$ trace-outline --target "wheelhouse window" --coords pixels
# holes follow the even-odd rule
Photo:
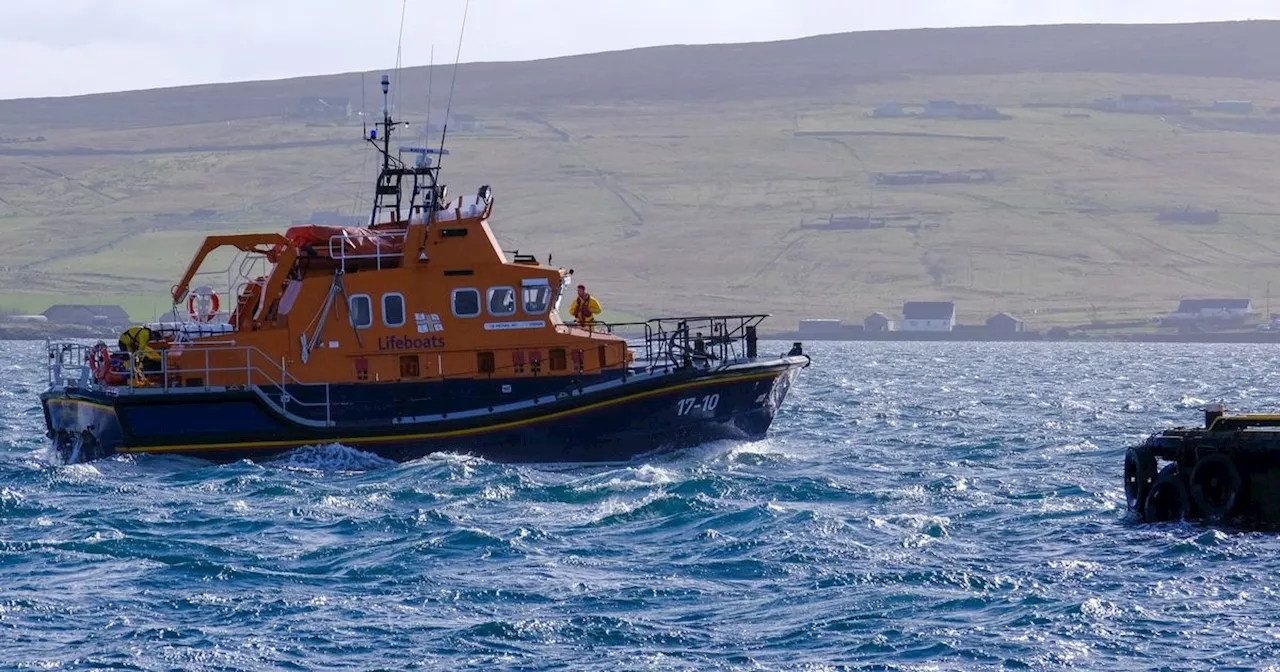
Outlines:
[[[463,289],[456,289],[452,291],[452,309],[455,316],[462,317],[473,317],[477,316],[481,313],[480,294],[477,289],[469,288]]]
[[[405,322],[405,307],[403,294],[395,293],[390,293],[382,295],[382,319],[384,324],[389,327],[395,327],[402,326]]]
[[[489,314],[496,316],[508,316],[516,313],[516,297],[515,290],[510,287],[496,287],[488,289],[487,297],[487,305]]]
[[[522,281],[522,298],[524,311],[529,314],[542,314],[546,312],[549,306],[551,295],[551,285],[544,279],[531,279]]]
[[[367,295],[360,294],[358,295],[352,295],[349,300],[349,310],[351,323],[356,328],[361,329],[371,327],[373,320],[371,298]]]

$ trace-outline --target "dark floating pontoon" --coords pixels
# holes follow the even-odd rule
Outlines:
[[[1127,449],[1123,476],[1128,507],[1147,522],[1165,522],[1185,519],[1272,527],[1280,524],[1280,415],[1228,415],[1221,403],[1206,405],[1204,426],[1171,428],[1150,436],[1141,444]]]

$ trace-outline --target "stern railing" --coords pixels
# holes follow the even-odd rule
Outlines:
[[[168,393],[196,390],[208,391],[215,388],[243,389],[255,391],[278,411],[331,425],[333,421],[330,383],[305,383],[289,373],[285,359],[276,360],[254,346],[237,346],[223,343],[183,344],[183,365],[178,367],[171,363],[170,348],[158,349],[159,367],[132,366],[132,356],[117,351],[110,354],[126,362],[125,370],[111,372],[119,384],[108,384],[95,376],[88,363],[90,353],[95,346],[78,343],[47,343],[49,385],[106,389],[117,395]],[[290,411],[291,406],[301,412]],[[210,382],[216,377],[218,384]]]

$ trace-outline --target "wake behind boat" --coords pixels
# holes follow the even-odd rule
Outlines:
[[[366,227],[297,226],[280,233],[208,236],[172,292],[175,320],[129,328],[116,345],[48,344],[49,387],[41,396],[49,436],[65,462],[87,461],[115,454],[152,453],[183,454],[218,461],[263,458],[307,445],[340,443],[395,460],[412,460],[436,451],[463,452],[502,462],[621,461],[659,449],[691,446],[717,438],[763,438],[800,368],[810,363],[798,342],[784,355],[760,356],[756,329],[766,315],[675,317],[628,324],[564,323],[558,311],[573,271],[541,264],[532,255],[507,255],[497,243],[488,223],[496,201],[489,186],[450,201],[432,156],[448,152],[406,146],[392,156],[391,137],[400,124],[387,112],[365,138],[382,156],[369,223]],[[198,278],[225,280],[222,293],[211,282],[192,287]],[[390,81],[382,76],[384,100]]]

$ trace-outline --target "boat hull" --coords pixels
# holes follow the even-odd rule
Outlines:
[[[397,461],[413,460],[434,452],[456,452],[504,462],[615,462],[658,451],[683,448],[722,438],[753,440],[764,438],[799,369],[808,363],[805,357],[789,357],[713,371],[689,371],[602,385],[568,388],[534,403],[439,415],[420,420],[405,417],[343,422],[333,426],[318,426],[281,413],[259,394],[246,390],[147,395],[116,394],[100,389],[65,388],[48,390],[42,396],[49,433],[61,458],[67,462],[87,461],[115,454],[180,454],[219,462],[267,458],[302,446],[339,443]]]

